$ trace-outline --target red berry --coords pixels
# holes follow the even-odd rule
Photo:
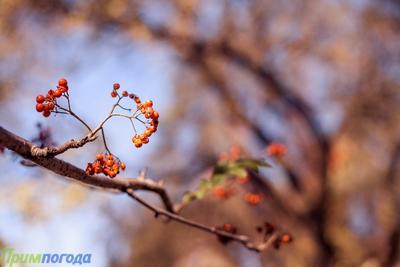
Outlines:
[[[129,98],[134,99],[135,95],[133,94],[129,94]]]
[[[126,166],[125,163],[121,162],[120,165],[121,169],[124,170],[125,170]]]
[[[155,120],[157,120],[159,117],[159,113],[156,111],[155,110],[152,114],[152,118]]]
[[[59,78],[58,85],[60,86],[67,87],[68,82],[67,81],[65,78],[61,78],[60,80]]]
[[[147,107],[152,107],[153,105],[153,101],[151,100],[147,100],[144,102],[144,106]]]
[[[118,90],[120,88],[120,84],[118,83],[114,83],[113,85],[113,89],[116,90]]]
[[[54,96],[56,97],[60,97],[62,95],[62,91],[60,89],[56,89],[54,92]]]
[[[44,104],[40,103],[36,104],[36,111],[38,112],[42,112],[45,108]]]
[[[43,103],[45,101],[45,97],[42,95],[38,95],[36,98],[36,102],[39,103]]]
[[[48,96],[53,97],[54,95],[54,90],[50,89],[48,92]]]
[[[122,94],[125,98],[126,97],[128,96],[128,92],[127,91],[123,91]]]
[[[271,143],[266,149],[266,153],[270,156],[278,157],[279,158],[284,156],[287,152],[287,148],[284,144],[278,143]]]
[[[43,116],[45,117],[49,117],[50,115],[50,111],[46,110],[43,111]]]
[[[151,133],[153,133],[157,131],[157,128],[156,127],[152,125],[153,126],[151,126],[148,128]]]
[[[282,243],[286,244],[292,242],[292,236],[289,234],[286,233],[282,235],[280,239]]]
[[[147,128],[143,134],[145,137],[150,137],[152,133],[152,132],[148,129]]]
[[[47,105],[48,110],[53,110],[55,106],[53,102],[49,102]]]
[[[114,91],[113,92],[112,90],[111,95],[114,99],[117,95],[118,94]]]
[[[58,88],[61,92],[62,93],[66,93],[68,91],[67,87],[61,86],[58,87]]]

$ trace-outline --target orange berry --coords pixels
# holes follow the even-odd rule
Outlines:
[[[120,84],[118,83],[114,83],[113,85],[113,89],[116,90],[118,90],[120,88]]]
[[[285,145],[280,143],[271,143],[266,149],[266,151],[267,155],[277,157],[281,157],[285,155],[287,151],[287,149]]]
[[[68,82],[67,81],[65,78],[61,78],[60,80],[59,78],[58,85],[60,86],[67,87]]]
[[[159,113],[156,111],[155,110],[152,114],[152,119],[157,120],[159,117]]]
[[[223,199],[227,199],[229,196],[230,195],[228,190],[225,187],[221,186],[216,186],[213,190],[213,194],[217,197]]]
[[[156,127],[152,125],[153,126],[151,126],[147,129],[152,133],[156,132],[157,130],[157,128]]]
[[[148,128],[144,131],[143,136],[146,137],[150,137],[152,133]]]
[[[45,101],[45,97],[42,95],[38,95],[36,98],[36,102],[39,103],[43,103]]]
[[[37,112],[41,112],[44,111],[45,107],[44,104],[40,103],[39,103],[37,104],[36,105],[36,110]]]
[[[50,111],[48,110],[44,110],[43,113],[44,118],[45,117],[49,117],[50,115]]]
[[[245,201],[252,205],[256,205],[260,204],[262,199],[260,194],[254,193],[249,193],[245,195]]]
[[[103,155],[101,154],[97,154],[96,156],[96,160],[100,160],[99,161],[103,159]]]
[[[103,171],[102,167],[98,166],[97,165],[94,169],[95,173],[98,174],[102,172]]]
[[[143,144],[141,139],[136,139],[136,141],[134,143],[135,147],[139,148],[139,147],[143,146],[141,145]]]
[[[86,170],[86,174],[90,176],[90,175],[94,175],[95,172],[93,168],[87,168]]]
[[[52,110],[56,107],[55,106],[53,102],[51,102],[46,105],[46,107],[49,108],[47,109],[51,111]]]
[[[144,102],[144,106],[148,108],[148,107],[152,107],[153,105],[153,101],[151,100],[147,100]]]
[[[48,92],[48,96],[53,97],[54,95],[54,90],[50,89]]]
[[[103,174],[107,175],[108,177],[110,170],[109,168],[103,168],[102,172],[103,170]]]
[[[292,242],[293,239],[291,235],[286,233],[284,234],[282,234],[281,238],[280,236],[280,241],[285,244],[287,244],[291,242]]]
[[[115,172],[115,170],[118,171],[119,169],[119,165],[116,163],[115,162],[112,166],[112,168]]]
[[[63,86],[59,86],[58,88],[61,92],[62,93],[66,93],[68,90],[68,88]]]
[[[54,96],[56,97],[60,97],[62,95],[62,91],[60,89],[56,89],[54,92]]]
[[[127,91],[123,91],[122,94],[125,98],[126,97],[128,96],[128,92]]]
[[[142,139],[142,142],[145,144],[149,143],[149,138],[146,137]]]
[[[141,102],[139,97],[137,96],[135,96],[135,102],[138,104],[142,103]]]
[[[113,92],[112,90],[111,95],[114,99],[117,95],[118,94],[114,91]]]
[[[126,166],[125,163],[121,162],[120,165],[121,169],[124,170],[125,170]]]

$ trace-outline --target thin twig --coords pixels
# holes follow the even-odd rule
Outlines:
[[[107,152],[110,154],[112,154],[110,150],[107,145],[104,131],[103,127],[102,126],[101,131],[102,135],[103,143]]]
[[[208,226],[183,217],[175,213],[170,212],[153,205],[147,202],[136,194],[133,189],[127,189],[126,193],[145,207],[150,210],[153,211],[156,217],[162,215],[170,219],[180,223],[215,235],[219,237],[224,237],[232,241],[235,241],[240,243],[249,249],[258,252],[260,252],[270,247],[273,242],[279,237],[275,234],[268,238],[266,241],[259,244],[256,244],[250,241],[248,236],[244,235],[233,234],[222,230],[220,230],[215,227]]]

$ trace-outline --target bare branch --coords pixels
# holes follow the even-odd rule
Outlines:
[[[0,126],[0,145],[1,145],[13,151],[22,157],[58,174],[72,179],[93,187],[117,191],[124,192],[129,188],[133,190],[142,190],[154,192],[159,195],[166,209],[171,212],[174,212],[173,206],[164,188],[154,181],[149,179],[126,179],[118,178],[112,179],[100,176],[88,176],[85,171],[65,161],[52,157],[40,157],[32,153],[32,151],[35,146],[34,144],[8,131]],[[44,148],[43,151],[52,151],[48,148]]]
[[[261,252],[269,248],[273,243],[273,242],[279,238],[278,234],[274,234],[270,236],[263,242],[257,244],[250,241],[248,236],[244,235],[232,234],[228,232],[196,222],[185,218],[181,216],[159,208],[147,202],[135,194],[133,189],[127,189],[126,193],[131,197],[137,201],[148,209],[154,212],[156,217],[162,215],[170,219],[185,225],[196,228],[203,231],[213,234],[217,236],[226,238],[231,241],[239,242],[240,243],[250,250]]]
[[[35,145],[34,144],[31,148],[31,155],[34,157],[44,157],[49,158],[63,153],[72,148],[79,148],[90,142],[96,140],[97,136],[87,136],[79,140],[74,140],[72,139],[59,146],[55,147],[56,146],[52,146],[41,148]]]

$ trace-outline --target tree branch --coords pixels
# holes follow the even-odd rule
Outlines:
[[[113,179],[100,176],[88,176],[85,171],[69,163],[54,157],[48,157],[54,153],[62,153],[61,151],[67,147],[72,147],[78,143],[84,145],[85,138],[80,141],[70,141],[57,148],[50,148],[46,147],[41,150],[32,143],[12,133],[0,126],[0,145],[5,147],[13,151],[25,159],[56,173],[95,188],[108,189],[125,193],[148,209],[154,212],[156,216],[162,215],[172,220],[215,235],[220,238],[224,238],[230,241],[235,241],[240,243],[250,250],[260,252],[267,249],[277,241],[279,241],[279,235],[275,233],[267,237],[263,242],[257,243],[252,242],[248,236],[230,233],[226,231],[221,230],[216,227],[208,226],[185,218],[177,214],[174,209],[173,205],[166,191],[162,185],[152,180],[141,177],[134,179],[123,179],[117,178]],[[150,191],[158,194],[165,207],[164,209],[160,208],[149,203],[135,194],[136,190]],[[37,151],[47,151],[47,157],[39,156]]]
[[[65,161],[52,157],[41,157],[36,155],[31,151],[55,151],[61,153],[61,151],[67,147],[69,142],[57,148],[50,148],[36,149],[34,144],[8,131],[0,126],[0,145],[1,145],[13,151],[22,157],[58,174],[72,179],[93,187],[117,191],[124,192],[129,188],[133,190],[141,190],[150,191],[158,194],[160,197],[166,209],[171,212],[174,212],[173,206],[171,201],[165,190],[161,185],[154,181],[149,179],[122,179],[118,178],[112,179],[100,176],[88,176],[85,171]],[[73,141],[71,144],[75,144]]]

